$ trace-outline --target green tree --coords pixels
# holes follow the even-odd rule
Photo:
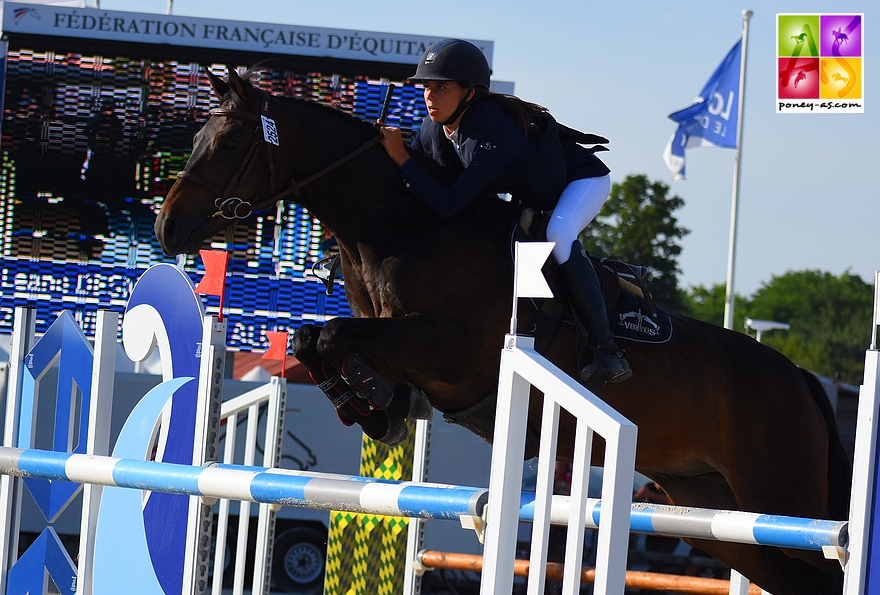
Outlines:
[[[852,384],[861,384],[865,351],[870,340],[870,322],[872,314],[873,288],[857,276],[846,272],[839,277],[826,272],[803,270],[772,277],[770,282],[763,284],[750,299],[736,295],[734,330],[744,332],[745,317],[788,323],[791,329],[764,333],[762,342],[781,352],[797,364],[824,376],[841,379]],[[692,317],[721,326],[723,322],[725,287],[722,283],[708,288],[697,286],[682,292],[684,307],[682,312]]]
[[[716,284],[708,288],[701,286],[690,287],[682,292],[683,307],[681,313],[697,319],[723,327],[726,295],[726,284]],[[744,330],[744,322],[748,312],[749,301],[741,295],[735,295],[733,330]]]
[[[595,220],[581,235],[581,241],[589,252],[648,267],[650,274],[646,282],[656,302],[671,310],[680,311],[683,305],[677,278],[679,271],[677,259],[682,249],[677,242],[691,231],[679,225],[674,212],[683,206],[684,200],[677,196],[669,194],[670,186],[660,181],[651,182],[644,174],[626,176],[622,183],[613,184],[609,198]]]
[[[803,270],[772,277],[770,282],[761,286],[754,295],[748,307],[748,315],[753,318],[771,320],[788,323],[792,329],[765,334],[762,338],[763,342],[781,352],[798,364],[824,376],[836,377],[853,384],[861,384],[865,351],[870,341],[870,326],[873,304],[873,287],[858,276],[845,272],[840,277],[816,270]]]

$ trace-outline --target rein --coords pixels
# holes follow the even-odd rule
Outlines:
[[[218,210],[211,217],[220,216],[228,220],[245,219],[254,212],[254,204],[236,196],[231,196],[232,189],[249,169],[260,145],[265,143],[266,147],[270,171],[271,197],[264,202],[266,206],[272,205],[290,194],[299,195],[302,188],[325,175],[379,143],[381,139],[381,135],[369,139],[350,153],[299,182],[291,178],[289,187],[276,193],[274,189],[274,167],[272,145],[278,146],[278,138],[274,120],[269,115],[271,95],[264,90],[260,90],[262,98],[260,115],[248,111],[226,108],[214,108],[209,113],[209,117],[222,116],[257,121],[257,126],[254,132],[254,139],[247,153],[225,188],[221,189],[212,182],[185,169],[177,173],[177,178],[193,181],[214,192],[219,196],[214,202]]]

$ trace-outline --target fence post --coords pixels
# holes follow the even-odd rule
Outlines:
[[[510,593],[513,587],[514,565],[516,550],[518,519],[522,479],[522,471],[530,384],[515,371],[515,349],[519,346],[533,347],[534,339],[530,337],[508,335],[505,340],[505,347],[502,351],[489,486],[490,502],[487,506],[484,555],[484,561],[481,579],[481,594]]]
[[[18,447],[18,430],[20,418],[20,403],[23,378],[24,358],[33,346],[35,329],[36,311],[32,309],[16,307],[14,317],[14,332],[11,340],[7,381],[6,412],[3,446]],[[18,539],[20,524],[20,511],[23,482],[20,478],[4,475],[0,479],[0,518],[8,519],[0,533],[0,593],[6,593],[8,572],[18,558]]]
[[[101,310],[98,314],[94,343],[94,353],[89,413],[89,429],[86,455],[108,455],[110,451],[110,432],[116,361],[117,340],[119,316],[116,312]],[[103,486],[85,483],[83,490],[82,517],[81,521],[77,576],[77,595],[92,595],[92,573],[97,521]]]
[[[880,516],[877,509],[880,504],[877,499],[878,479],[877,453],[878,443],[878,416],[880,409],[880,354],[877,344],[877,328],[880,323],[880,270],[875,275],[875,295],[870,346],[866,353],[864,379],[860,389],[853,466],[853,479],[849,525],[849,541],[844,586],[844,595],[862,595],[873,592],[880,583],[880,552],[871,547],[880,532]],[[869,550],[873,555],[869,559]]]

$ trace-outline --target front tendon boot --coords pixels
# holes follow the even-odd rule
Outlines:
[[[559,266],[559,274],[569,298],[573,315],[580,336],[578,350],[578,364],[582,383],[591,390],[597,390],[608,382],[615,383],[624,381],[633,374],[626,357],[626,353],[615,343],[610,331],[604,300],[598,278],[588,257],[578,241],[574,241],[569,259]],[[592,351],[592,360],[587,362],[587,351]]]
[[[363,357],[351,351],[343,362],[341,369],[342,374],[346,382],[375,409],[384,410],[389,406],[393,397],[393,387],[364,361]]]

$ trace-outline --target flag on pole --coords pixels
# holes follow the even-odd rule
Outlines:
[[[228,252],[216,250],[200,250],[200,255],[203,261],[205,268],[205,274],[202,279],[195,288],[196,293],[207,295],[223,296],[225,284],[228,260]]]
[[[710,78],[691,106],[670,114],[669,118],[680,124],[664,150],[663,157],[671,172],[673,180],[685,179],[685,149],[693,147],[716,147],[735,148],[738,115],[738,104],[740,89],[740,72],[742,39],[740,39],[729,52]]]
[[[217,250],[200,250],[200,255],[205,266],[205,274],[202,279],[195,288],[196,293],[207,295],[214,295],[219,296],[220,300],[218,318],[218,322],[222,322],[223,318],[225,286],[229,252]]]
[[[542,268],[556,242],[522,242],[516,241],[514,252],[514,279],[512,313],[510,331],[510,335],[515,335],[517,327],[517,308],[518,298],[539,297],[553,298],[553,294],[542,273]]]
[[[288,341],[288,332],[284,331],[266,331],[266,336],[269,342],[269,347],[262,356],[262,359],[280,360],[282,362],[281,377],[284,378],[286,371],[286,365]]]
[[[514,298],[525,298],[532,297],[551,298],[553,294],[542,273],[542,268],[555,245],[555,242],[515,242],[515,271]]]

